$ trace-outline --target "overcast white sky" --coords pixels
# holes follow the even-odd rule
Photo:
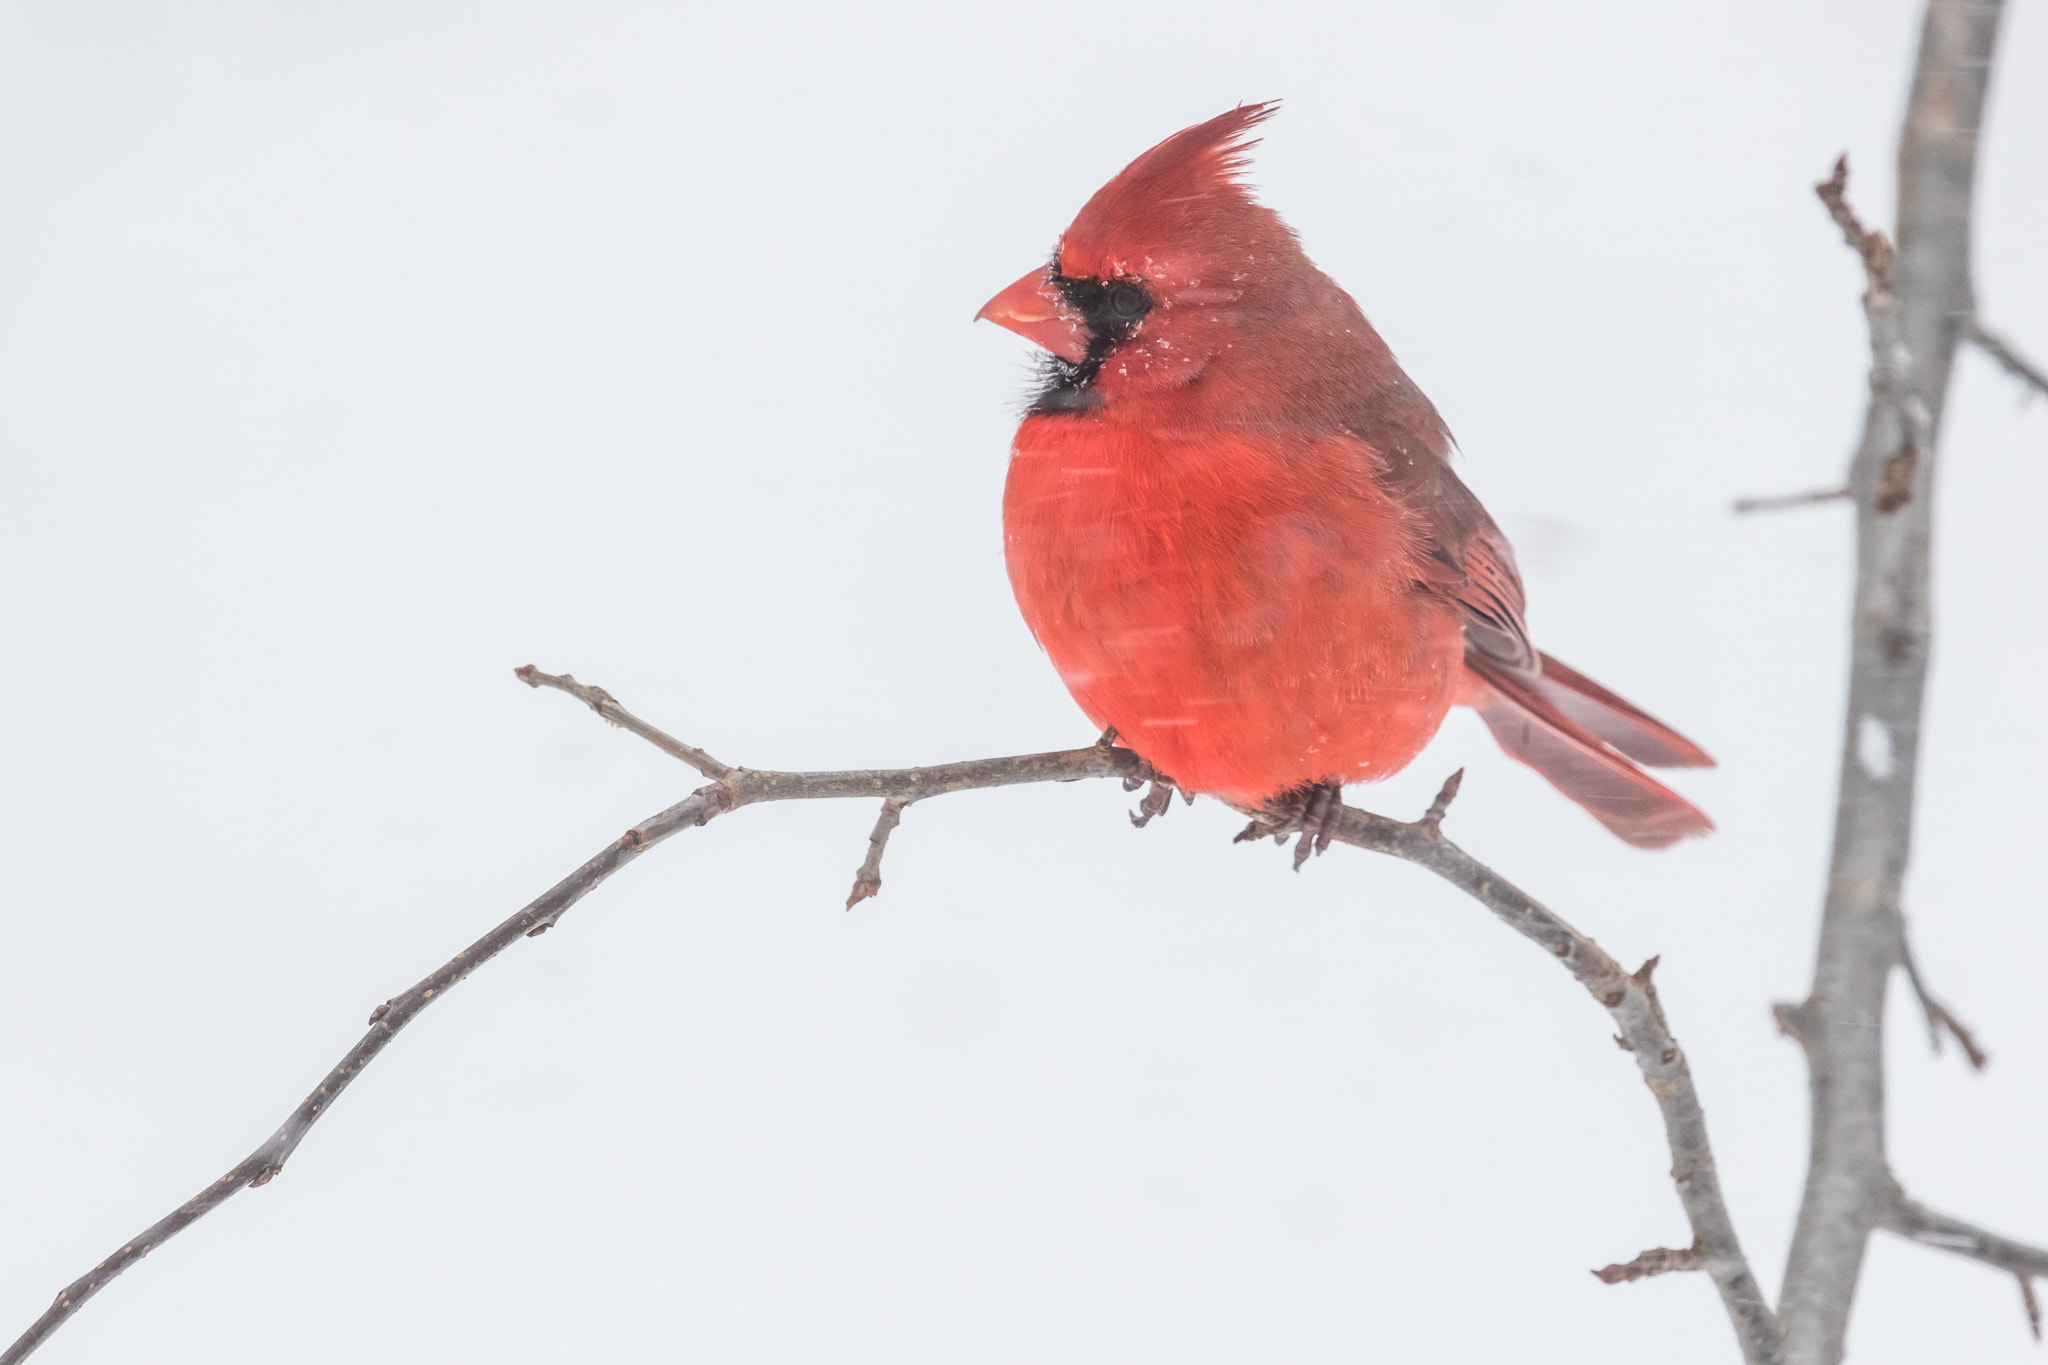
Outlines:
[[[1001,567],[998,502],[1027,348],[969,315],[1043,254],[1087,193],[1159,137],[1246,99],[1282,97],[1253,178],[1379,326],[1462,439],[1466,474],[1519,544],[1539,642],[1699,738],[1724,766],[1680,778],[1722,832],[1661,856],[1626,849],[1457,717],[1408,775],[1354,800],[1407,815],[1460,763],[1471,769],[1450,833],[1630,962],[1661,952],[1660,989],[1701,1084],[1729,1195],[1753,1261],[1775,1293],[1805,1157],[1805,1073],[1767,1013],[1808,976],[1840,723],[1848,537],[1841,507],[1737,521],[1730,499],[1833,481],[1856,434],[1864,390],[1859,271],[1809,192],[1845,147],[1857,204],[1889,221],[1892,141],[1918,22],[1913,4],[1059,4],[899,7],[583,4],[0,5],[0,1065],[0,1337],[12,1338],[65,1283],[246,1154],[360,1035],[367,1013],[695,781],[678,764],[509,673],[527,661],[603,684],[656,723],[749,767],[905,764],[1081,744],[1092,736],[1016,617]],[[1416,869],[1342,850],[1297,876],[1206,802],[1135,834],[1107,785],[964,795],[913,809],[893,843],[880,900],[841,912],[872,808],[755,809],[670,843],[427,1013],[346,1096],[273,1186],[240,1197],[117,1282],[45,1348],[50,1365],[113,1361],[1671,1362],[1733,1359],[1721,1306],[1699,1276],[1607,1289],[1586,1270],[1686,1236],[1654,1107],[1600,1012],[1553,963]],[[1927,1200],[2013,1233],[2048,1238],[2047,917],[2036,860],[2048,805],[2040,593],[2048,574],[2048,410],[1973,355],[1961,362],[1942,456],[1939,633],[1911,905],[1925,967],[1996,1057],[1976,1078],[1895,1011],[1892,1138],[1899,1173]],[[2048,354],[2048,12],[2011,5],[1980,178],[1978,279],[1988,318]],[[2037,1362],[2010,1278],[1884,1241],[1874,1247],[1850,1344],[1857,1362]]]

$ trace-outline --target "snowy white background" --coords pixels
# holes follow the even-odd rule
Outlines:
[[[570,670],[726,760],[759,767],[907,764],[1074,745],[1093,737],[1017,620],[1001,567],[997,506],[1027,347],[968,316],[1043,253],[1088,193],[1151,142],[1242,100],[1281,97],[1253,178],[1381,328],[1461,437],[1469,478],[1520,544],[1539,642],[1698,737],[1724,766],[1680,779],[1722,832],[1662,856],[1627,850],[1457,717],[1409,775],[1353,799],[1409,815],[1452,767],[1471,767],[1451,833],[1632,963],[1648,955],[1704,1093],[1729,1196],[1756,1267],[1775,1293],[1805,1157],[1804,1065],[1767,1017],[1809,974],[1840,722],[1848,540],[1840,506],[1738,521],[1729,500],[1835,480],[1863,410],[1861,275],[1809,190],[1846,147],[1865,214],[1890,220],[1892,146],[1919,21],[1913,3],[829,6],[423,3],[161,6],[45,0],[0,9],[0,1336],[11,1339],[62,1285],[247,1153],[361,1034],[367,1013],[696,779],[511,667]],[[427,1013],[352,1089],[273,1186],[240,1197],[117,1282],[45,1348],[50,1361],[1728,1362],[1722,1308],[1699,1276],[1607,1289],[1587,1269],[1686,1238],[1654,1107],[1600,1012],[1552,962],[1415,869],[1342,850],[1298,876],[1207,803],[1134,834],[1124,793],[1102,785],[963,795],[913,809],[893,843],[880,900],[841,912],[874,811],[855,805],[755,809],[667,845]],[[2017,1234],[2048,1238],[2048,1072],[2041,614],[2048,410],[1972,354],[1952,394],[1942,479],[1939,635],[1911,903],[1925,967],[1996,1054],[1980,1078],[1893,1012],[1892,1137],[1899,1172],[1929,1202]],[[1980,174],[1978,277],[1990,319],[2048,353],[2048,11],[2013,5]],[[1857,1362],[2037,1362],[2010,1278],[1883,1239],[1874,1244],[1850,1343]]]

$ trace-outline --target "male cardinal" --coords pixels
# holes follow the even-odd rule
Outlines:
[[[1705,814],[1635,766],[1711,766],[1705,752],[1654,718],[1532,646],[1524,622],[1525,595],[1508,540],[1450,467],[1451,433],[1349,295],[1308,260],[1292,230],[1239,183],[1254,128],[1276,104],[1243,106],[1172,136],[1135,160],[1088,201],[1061,238],[1051,262],[1005,288],[978,313],[1051,352],[1045,383],[1016,433],[1003,502],[1008,570],[1024,618],[1082,709],[1186,793],[1211,793],[1245,809],[1292,808],[1303,831],[1295,862],[1328,842],[1342,784],[1391,776],[1419,754],[1454,703],[1475,708],[1503,747],[1629,844],[1654,849],[1713,828]]]

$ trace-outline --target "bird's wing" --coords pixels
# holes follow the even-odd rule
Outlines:
[[[1452,598],[1461,609],[1468,649],[1516,672],[1534,675],[1541,669],[1523,619],[1527,601],[1510,544],[1476,497],[1449,465],[1450,434],[1433,407],[1404,374],[1389,388],[1373,395],[1347,426],[1378,456],[1377,477],[1384,488],[1410,512],[1422,542],[1422,580],[1428,588]]]
[[[1648,766],[1713,766],[1713,760],[1695,744],[1660,721],[1557,660],[1534,649],[1525,626],[1526,597],[1509,543],[1475,496],[1449,467],[1449,434],[1419,391],[1409,401],[1381,402],[1353,430],[1376,454],[1376,478],[1411,515],[1419,533],[1418,577],[1424,588],[1452,599],[1462,611],[1467,664],[1525,721],[1537,725],[1551,746],[1599,757],[1608,748]],[[1622,774],[1631,802],[1642,798],[1640,784]],[[1481,709],[1497,733],[1503,733],[1493,712]],[[1535,765],[1548,773],[1560,764],[1546,760]],[[1523,753],[1503,738],[1510,752]],[[1388,397],[1409,398],[1397,390]]]

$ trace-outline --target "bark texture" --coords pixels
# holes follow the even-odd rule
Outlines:
[[[1779,1305],[1791,1365],[1831,1365],[1839,1361],[1865,1246],[1895,1197],[1885,1145],[1882,1016],[1890,973],[1901,962],[1900,894],[1909,859],[1922,707],[1931,640],[1930,540],[1937,440],[1956,350],[1973,325],[1969,224],[1980,128],[2001,6],[1969,0],[1935,0],[1928,6],[1900,149],[1896,257],[1882,264],[1864,249],[1871,285],[1865,301],[1873,350],[1872,393],[1849,484],[1857,511],[1857,567],[1852,626],[1851,669],[1834,845],[1812,993],[1793,1014],[1791,1030],[1807,1049],[1811,1075],[1810,1165]]]

